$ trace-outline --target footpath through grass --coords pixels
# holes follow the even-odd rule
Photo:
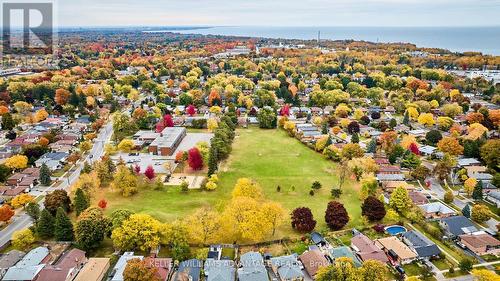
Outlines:
[[[317,229],[325,228],[324,215],[327,204],[331,200],[330,189],[338,184],[338,179],[336,171],[336,164],[325,159],[319,154],[311,150],[297,140],[278,130],[263,130],[252,127],[248,129],[237,129],[237,136],[233,145],[233,150],[228,160],[220,167],[219,176],[220,182],[216,191],[191,191],[182,194],[179,187],[165,187],[163,191],[147,190],[140,190],[138,194],[125,199],[120,194],[109,189],[100,190],[94,197],[95,203],[101,199],[106,199],[108,203],[106,213],[110,213],[119,208],[125,208],[136,212],[147,213],[162,221],[172,221],[176,219],[181,219],[203,206],[212,206],[217,209],[230,199],[232,189],[237,179],[243,177],[253,178],[261,185],[267,199],[279,202],[290,212],[297,207],[305,206],[311,208],[317,222]],[[345,206],[351,218],[348,227],[357,226],[360,221],[361,214],[360,203],[354,181],[346,180],[340,200]],[[288,222],[278,230],[277,237],[282,237],[296,235]],[[313,181],[318,181],[322,184],[322,188],[316,192],[314,196],[309,195]],[[277,185],[281,186],[281,192],[277,192]]]

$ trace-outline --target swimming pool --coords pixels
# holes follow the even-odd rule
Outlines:
[[[405,227],[398,225],[393,225],[385,228],[385,231],[391,235],[394,236],[403,233],[407,231]]]

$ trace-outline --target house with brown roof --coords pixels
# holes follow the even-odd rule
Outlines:
[[[427,204],[429,201],[425,195],[423,193],[415,191],[410,191],[408,194],[410,198],[415,205],[420,205]]]
[[[34,280],[37,281],[71,281],[77,274],[79,270],[83,267],[87,260],[85,256],[85,252],[81,250],[77,249],[72,249],[64,254],[56,264],[50,265],[45,266]]]
[[[410,263],[417,258],[417,254],[414,252],[406,245],[395,236],[386,237],[375,240],[375,245],[384,251],[388,256],[390,261],[394,264],[405,264]]]
[[[157,272],[157,276],[159,280],[166,281],[172,268],[172,259],[170,258],[146,257],[144,260],[147,266],[151,268],[156,266]]]
[[[389,260],[387,256],[383,250],[376,246],[374,241],[373,241],[365,235],[361,233],[359,233],[351,238],[351,247],[356,253],[362,261],[373,260],[377,260],[386,264]]]
[[[90,258],[84,266],[79,272],[74,281],[99,281],[103,280],[110,266],[110,258]]]
[[[310,277],[314,279],[315,275],[316,275],[319,268],[328,266],[330,264],[326,258],[323,253],[322,253],[318,250],[311,250],[306,252],[299,256],[299,259],[302,263],[306,271],[309,275]]]
[[[478,255],[484,255],[489,254],[496,255],[500,254],[500,241],[488,234],[484,232],[475,232],[477,233],[465,234],[459,236],[460,242],[473,252]]]
[[[393,165],[383,165],[379,167],[378,173],[381,174],[399,174],[401,173],[401,169],[399,166]]]

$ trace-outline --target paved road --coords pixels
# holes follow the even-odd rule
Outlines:
[[[45,188],[45,190],[37,195],[37,199],[56,189],[63,189],[67,190],[79,177],[84,163],[87,162],[92,163],[104,155],[104,146],[111,138],[113,130],[112,129],[112,122],[110,121],[101,129],[99,134],[95,141],[92,149],[85,159],[79,161],[67,172],[59,178],[61,182],[56,188],[55,184]],[[23,211],[22,211],[15,215],[10,224],[0,231],[0,248],[10,242],[11,237],[14,232],[30,226],[33,222],[31,218]],[[43,208],[42,201],[41,199],[39,205]]]

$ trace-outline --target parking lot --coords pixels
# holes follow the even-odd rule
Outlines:
[[[156,173],[162,174],[166,174],[168,172],[165,164],[169,163],[172,171],[176,165],[173,160],[169,157],[164,156],[154,155],[143,153],[118,153],[110,158],[116,163],[121,159],[125,162],[127,166],[134,166],[137,164],[140,168],[141,174],[145,171],[147,167],[151,165],[154,169]]]

